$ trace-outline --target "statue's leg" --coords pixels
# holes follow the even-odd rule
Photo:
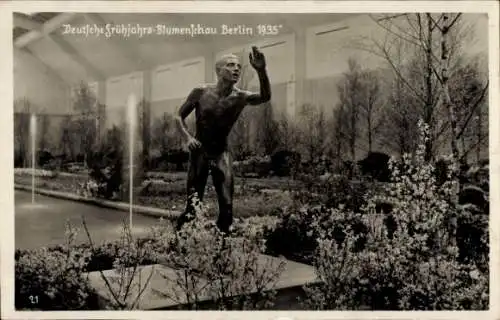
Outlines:
[[[219,209],[219,216],[217,222],[218,228],[223,232],[228,233],[233,220],[233,204],[234,184],[234,180],[232,164],[232,157],[229,152],[225,152],[217,158],[215,167],[212,170],[213,183],[218,197]]]
[[[193,205],[193,199],[195,194],[201,202],[202,201],[208,176],[208,162],[203,153],[199,150],[191,152],[188,166],[187,189],[187,201],[185,210],[177,220],[177,230],[180,230],[183,224],[194,219],[195,213],[195,209]]]

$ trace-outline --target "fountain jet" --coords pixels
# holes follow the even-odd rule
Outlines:
[[[136,99],[135,95],[131,94],[128,99],[127,106],[127,110],[126,123],[128,127],[128,131],[129,163],[129,218],[130,230],[132,230],[133,203],[134,180],[134,159],[135,133],[137,126],[137,116]]]
[[[36,156],[36,123],[37,121],[36,114],[32,113],[30,119],[30,127],[31,147],[31,151],[32,157],[31,161],[32,169],[32,204],[36,203],[35,202],[35,184]]]

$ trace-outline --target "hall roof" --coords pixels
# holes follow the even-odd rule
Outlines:
[[[349,14],[315,13],[311,14],[249,14],[237,13],[233,14],[203,13],[73,13],[38,12],[30,14],[14,12],[13,40],[15,49],[31,55],[68,82],[78,82],[82,80],[95,81],[125,74],[199,56],[204,52],[217,52],[254,41],[257,37],[251,37],[247,34],[227,36],[220,35],[200,36],[178,36],[146,35],[142,37],[135,36],[125,37],[116,35],[108,38],[104,36],[73,34],[65,32],[70,24],[74,27],[115,25],[116,26],[174,26],[187,27],[192,24],[210,27],[219,27],[223,24],[234,26],[281,25],[279,35],[289,34],[311,26],[334,23],[341,21],[353,15]]]

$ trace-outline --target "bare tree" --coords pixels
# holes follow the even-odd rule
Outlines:
[[[372,152],[374,141],[379,132],[382,123],[381,118],[382,97],[381,88],[379,77],[375,72],[366,71],[361,73],[361,79],[362,85],[359,93],[361,117],[366,125],[366,137],[368,145],[368,152]]]
[[[39,120],[39,128],[38,135],[39,139],[38,146],[39,150],[43,151],[47,149],[48,148],[49,140],[48,142],[49,126],[50,122],[49,115],[45,114],[40,114],[38,118]]]
[[[29,139],[30,117],[30,113],[32,109],[30,101],[26,98],[25,98],[14,101],[14,108],[16,111],[14,117],[14,134],[15,150],[17,150],[16,159],[16,164],[24,167],[28,166],[28,159],[29,145],[30,141]]]
[[[250,127],[249,123],[250,121],[247,113],[244,110],[234,125],[232,130],[229,136],[229,143],[232,147],[236,160],[243,160],[251,151],[250,143],[249,139],[250,133]]]
[[[309,104],[303,104],[299,110],[299,114],[301,127],[301,131],[300,138],[302,147],[307,155],[309,161],[313,161],[321,156],[325,153],[326,141],[326,120],[323,109]]]
[[[166,154],[169,149],[173,149],[181,146],[180,136],[176,134],[173,116],[169,113],[164,112],[161,118],[156,118],[152,126],[151,131],[151,147],[157,150],[162,154]]]
[[[394,151],[401,155],[413,151],[416,143],[418,115],[416,105],[407,92],[399,77],[393,77],[389,92],[387,99],[387,103],[383,110],[383,121],[384,125],[380,128],[379,140],[387,152]]]
[[[71,117],[72,116],[68,115],[64,117],[64,121],[62,123],[61,135],[58,149],[60,154],[64,156],[69,156],[69,158],[73,161],[75,158],[75,154],[74,147],[71,140]]]
[[[384,59],[394,74],[402,83],[409,94],[418,101],[420,110],[419,114],[430,129],[431,136],[426,143],[426,160],[432,159],[436,150],[434,144],[456,121],[450,113],[451,109],[441,104],[446,98],[446,85],[443,86],[443,80],[448,81],[447,76],[458,64],[462,55],[462,47],[471,31],[465,25],[460,23],[460,16],[456,15],[450,19],[444,19],[445,15],[441,14],[421,13],[408,13],[392,17],[387,15],[379,17],[372,16],[373,20],[385,33],[383,39],[372,39],[368,42],[362,42],[357,47],[375,54]],[[447,108],[448,116],[445,121],[437,115]],[[402,52],[407,61],[399,61]],[[395,51],[403,49],[398,58]],[[410,73],[404,72],[410,67],[414,69]],[[443,52],[443,43],[445,47]],[[444,93],[443,99],[440,99]]]
[[[288,116],[284,115],[284,116],[277,120],[277,123],[279,135],[279,148],[285,150],[296,150],[299,141],[300,133],[296,125],[295,121],[291,120]]]
[[[320,107],[318,111],[317,109],[316,118],[316,133],[318,138],[317,141],[318,148],[319,148],[321,152],[320,154],[323,155],[326,153],[327,147],[327,131],[328,119],[324,108]]]
[[[359,135],[359,121],[361,105],[359,94],[362,90],[361,75],[361,66],[353,59],[349,59],[348,63],[349,68],[337,85],[337,89],[340,99],[339,106],[342,110],[342,119],[346,121],[342,127],[342,136],[346,142],[350,152],[352,161],[356,161],[356,151]]]
[[[268,102],[262,106],[264,108],[260,114],[257,131],[257,144],[262,153],[266,155],[270,155],[274,153],[279,146],[280,142],[280,138],[279,125],[274,116],[274,112],[272,103]]]
[[[97,134],[97,130],[95,120],[97,117],[97,112],[96,108],[97,104],[97,99],[86,84],[82,83],[75,91],[75,99],[73,105],[76,115],[73,121],[73,132],[78,140],[80,145],[80,151],[83,153],[85,161],[84,161],[87,166],[86,160],[94,148]]]
[[[456,108],[450,97],[448,79],[449,81],[449,43],[448,34],[454,23],[460,18],[461,14],[457,14],[454,20],[450,22],[449,18],[449,14],[445,13],[441,15],[440,20],[442,20],[442,26],[438,28],[441,32],[441,74],[440,81],[442,88],[444,100],[443,103],[448,109],[452,135],[451,144],[452,153],[455,160],[460,159],[457,140],[458,140],[458,132],[457,123]],[[439,23],[435,22],[436,26]]]
[[[142,144],[142,159],[144,170],[148,170],[149,166],[150,155],[151,135],[151,129],[150,124],[151,120],[150,111],[150,102],[144,99],[142,99],[139,105],[139,111],[140,109],[139,115],[140,121],[139,121],[141,128],[140,128]]]
[[[487,102],[488,86],[488,78],[482,76],[478,60],[476,59],[465,64],[459,67],[454,73],[450,75],[449,84],[450,97],[452,102],[456,107],[457,127],[457,132],[456,137],[460,144],[460,148],[462,151],[461,160],[464,160],[472,151],[476,151],[476,158],[479,160],[482,148],[487,145],[488,135],[488,106]]]
[[[330,122],[329,127],[331,128],[332,136],[331,134],[330,152],[331,156],[338,161],[337,166],[340,166],[342,159],[342,154],[345,147],[345,138],[344,134],[345,130],[344,128],[346,115],[344,111],[343,104],[339,103],[333,110],[333,115],[329,122]]]

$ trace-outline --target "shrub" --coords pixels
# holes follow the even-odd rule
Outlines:
[[[271,161],[269,157],[253,156],[241,161],[235,161],[233,165],[234,169],[236,175],[242,177],[264,177],[269,175],[271,170]]]
[[[488,308],[488,272],[485,266],[486,257],[461,263],[459,259],[459,249],[455,243],[455,218],[460,219],[470,213],[468,207],[458,204],[456,182],[451,173],[457,172],[459,166],[450,166],[447,178],[440,186],[433,175],[434,168],[432,164],[424,161],[425,140],[427,136],[427,129],[420,123],[422,138],[414,156],[405,155],[400,166],[394,165],[394,161],[390,162],[392,178],[383,196],[372,196],[361,210],[364,223],[367,227],[366,240],[362,250],[355,250],[355,242],[360,236],[348,231],[344,240],[340,245],[332,236],[324,232],[320,234],[314,261],[317,270],[324,283],[318,287],[307,288],[310,297],[304,302],[307,306],[322,309],[345,309],[362,308],[392,310],[447,310],[466,309],[483,310]],[[381,198],[391,205],[396,227],[390,238],[381,216],[375,214],[376,202]],[[320,220],[311,224],[317,228],[325,224]],[[342,274],[346,267],[350,270]],[[487,235],[483,239],[487,244]]]
[[[153,230],[149,237],[138,239],[132,239],[125,225],[123,236],[119,241],[105,242],[99,245],[94,245],[90,242],[76,245],[72,242],[76,235],[76,230],[67,224],[67,244],[31,250],[16,250],[15,260],[16,290],[16,309],[66,310],[92,310],[98,308],[97,293],[90,286],[83,274],[89,272],[105,270],[116,268],[121,270],[128,267],[158,263],[160,256],[165,253],[161,240],[165,232],[165,226],[161,221]],[[122,282],[128,281],[131,275],[127,277],[120,277]],[[115,302],[114,308],[124,308],[124,306]]]
[[[376,180],[383,182],[388,182],[390,178],[389,161],[390,157],[386,154],[378,152],[370,152],[366,157],[358,162],[360,168],[363,175],[367,175]]]
[[[37,164],[42,167],[49,163],[50,161],[54,159],[54,157],[49,151],[43,150],[39,150],[37,153]]]
[[[80,153],[76,155],[75,160],[76,162],[80,163],[84,163],[85,157],[85,155],[81,153]]]
[[[170,163],[174,164],[177,171],[184,171],[188,162],[189,158],[189,153],[183,150],[179,149],[173,149],[175,150],[170,150],[167,154],[167,162]]]
[[[170,232],[169,224],[159,223],[146,238],[134,239],[126,225],[124,225],[122,237],[119,241],[94,245],[84,221],[85,230],[89,238],[89,243],[75,245],[72,241],[76,235],[75,229],[69,236],[69,244],[33,250],[16,250],[16,307],[22,309],[61,310],[85,310],[98,308],[98,296],[83,275],[87,272],[115,269],[119,277],[110,279],[100,273],[109,293],[108,309],[136,309],[138,299],[151,278],[141,282],[133,281],[139,272],[138,265],[165,263],[174,267],[178,276],[172,280],[180,295],[172,298],[181,299],[187,295],[193,298],[187,307],[191,309],[206,308],[202,306],[200,296],[192,295],[192,282],[208,279],[208,285],[203,288],[205,296],[215,301],[217,309],[260,309],[270,307],[274,298],[273,288],[283,268],[282,262],[262,261],[263,235],[264,227],[269,227],[276,223],[276,219],[264,217],[235,221],[233,237],[228,238],[221,234],[213,223],[204,215],[198,213],[197,218],[178,234]],[[138,291],[133,290],[140,285]],[[201,272],[204,278],[199,278]]]
[[[281,219],[273,230],[266,230],[267,248],[268,254],[285,256],[289,259],[311,264],[313,255],[317,247],[317,232],[312,229],[314,221],[320,220],[325,230],[335,235],[338,239],[342,238],[343,231],[352,229],[358,235],[363,234],[366,229],[361,220],[361,215],[353,212],[358,212],[366,204],[366,200],[369,195],[377,191],[377,186],[365,180],[351,181],[346,175],[333,175],[328,173],[318,177],[315,170],[310,173],[302,173],[300,177],[304,185],[303,190],[293,193],[294,205],[281,211]],[[350,213],[346,217],[338,212]],[[334,222],[331,216],[337,216]],[[361,246],[361,242],[357,242],[357,246]],[[339,207],[343,210],[338,211]]]
[[[271,157],[271,169],[274,173],[276,175],[281,177],[293,175],[299,169],[301,161],[301,157],[299,153],[294,151],[286,150],[281,150],[274,153]]]
[[[160,256],[168,249],[158,245],[154,239],[162,239],[166,230],[164,227],[153,229],[152,236],[144,241],[138,241],[134,239],[128,224],[124,223],[122,235],[113,262],[113,270],[118,277],[111,276],[109,278],[99,269],[101,277],[107,289],[107,293],[101,292],[107,300],[106,309],[137,309],[141,297],[148,286],[154,273],[154,268],[152,268],[145,280],[142,279],[142,269],[138,266],[148,263],[157,263]],[[88,236],[92,251],[95,255],[96,249],[92,244],[92,240],[88,230],[84,221],[84,226]]]
[[[363,180],[354,181],[350,180],[345,175],[327,175],[319,176],[310,175],[301,177],[305,183],[305,190],[296,194],[296,199],[304,203],[320,203],[330,208],[336,208],[341,205],[348,210],[359,210],[365,204],[366,200],[367,194],[375,191],[376,185]]]
[[[301,208],[293,207],[288,211],[283,212],[281,218],[275,226],[265,229],[266,245],[266,250],[267,254],[278,256],[282,255],[288,259],[313,265],[315,252],[318,247],[317,239],[323,235],[328,235],[328,239],[334,239],[338,244],[342,244],[349,233],[353,233],[358,237],[355,243],[356,250],[361,250],[364,245],[364,236],[367,232],[367,228],[363,221],[362,215],[353,212],[340,205],[340,209],[323,206],[315,206],[311,207],[305,206]]]
[[[88,196],[97,197],[101,197],[109,199],[121,191],[123,179],[123,174],[122,169],[123,165],[121,152],[118,148],[102,145],[98,151],[91,152],[87,160],[89,168],[88,173],[88,179],[84,184],[80,185],[80,192]]]
[[[155,154],[151,156],[151,160],[149,162],[149,170],[174,171],[185,171],[189,158],[189,153],[181,149],[171,149],[160,152],[155,152]]]
[[[480,261],[478,267],[484,271],[488,270],[488,256],[489,252],[488,239],[489,205],[489,170],[487,162],[481,162],[471,166],[471,167],[464,175],[464,180],[467,184],[461,191],[459,198],[459,202],[463,209],[457,220],[457,244],[459,247],[459,260],[463,262]]]
[[[275,256],[283,256],[290,260],[306,263],[310,263],[317,244],[311,229],[310,225],[313,219],[314,211],[310,210],[298,210],[294,208],[289,211],[283,212],[280,220],[275,227],[265,230],[266,244],[266,253]]]
[[[176,267],[176,276],[163,276],[174,285],[173,293],[167,297],[176,301],[187,302],[187,309],[195,309],[204,308],[202,298],[208,298],[214,302],[216,309],[227,310],[263,309],[271,306],[275,297],[274,287],[284,266],[282,262],[276,263],[271,260],[263,261],[261,254],[264,243],[262,236],[262,228],[249,228],[244,225],[236,228],[243,237],[234,236],[228,237],[220,232],[213,221],[209,220],[207,211],[195,197],[193,197],[196,214],[195,219],[185,224],[182,230],[168,239],[166,245],[173,249],[166,254],[166,263]]]
[[[357,298],[358,279],[360,274],[359,267],[360,266],[359,259],[357,255],[352,254],[355,238],[352,234],[347,234],[346,240],[340,244],[332,239],[323,238],[318,240],[318,248],[315,252],[315,257],[316,261],[314,265],[317,271],[320,283],[312,287],[305,286],[306,298],[303,303],[307,309],[317,310],[346,309],[359,309],[359,304]]]
[[[86,257],[79,254],[74,254],[66,255],[56,251],[49,251],[44,248],[19,257],[15,267],[16,279],[16,309],[68,310],[74,310],[87,309],[89,306],[89,299],[92,291],[88,284],[82,277],[83,267]]]
[[[50,170],[36,169],[33,171],[33,169],[29,168],[15,168],[14,170],[14,174],[15,176],[26,177],[30,177],[32,176],[34,172],[35,177],[50,178],[54,178],[57,176],[57,172],[51,171]]]
[[[18,253],[15,266],[15,303],[16,309],[68,310],[77,310],[92,308],[95,296],[87,281],[82,276],[90,256],[90,250],[73,250],[73,241],[76,231],[69,226],[68,231],[68,243],[64,246],[64,250],[50,250],[46,248],[31,251],[27,254]]]

